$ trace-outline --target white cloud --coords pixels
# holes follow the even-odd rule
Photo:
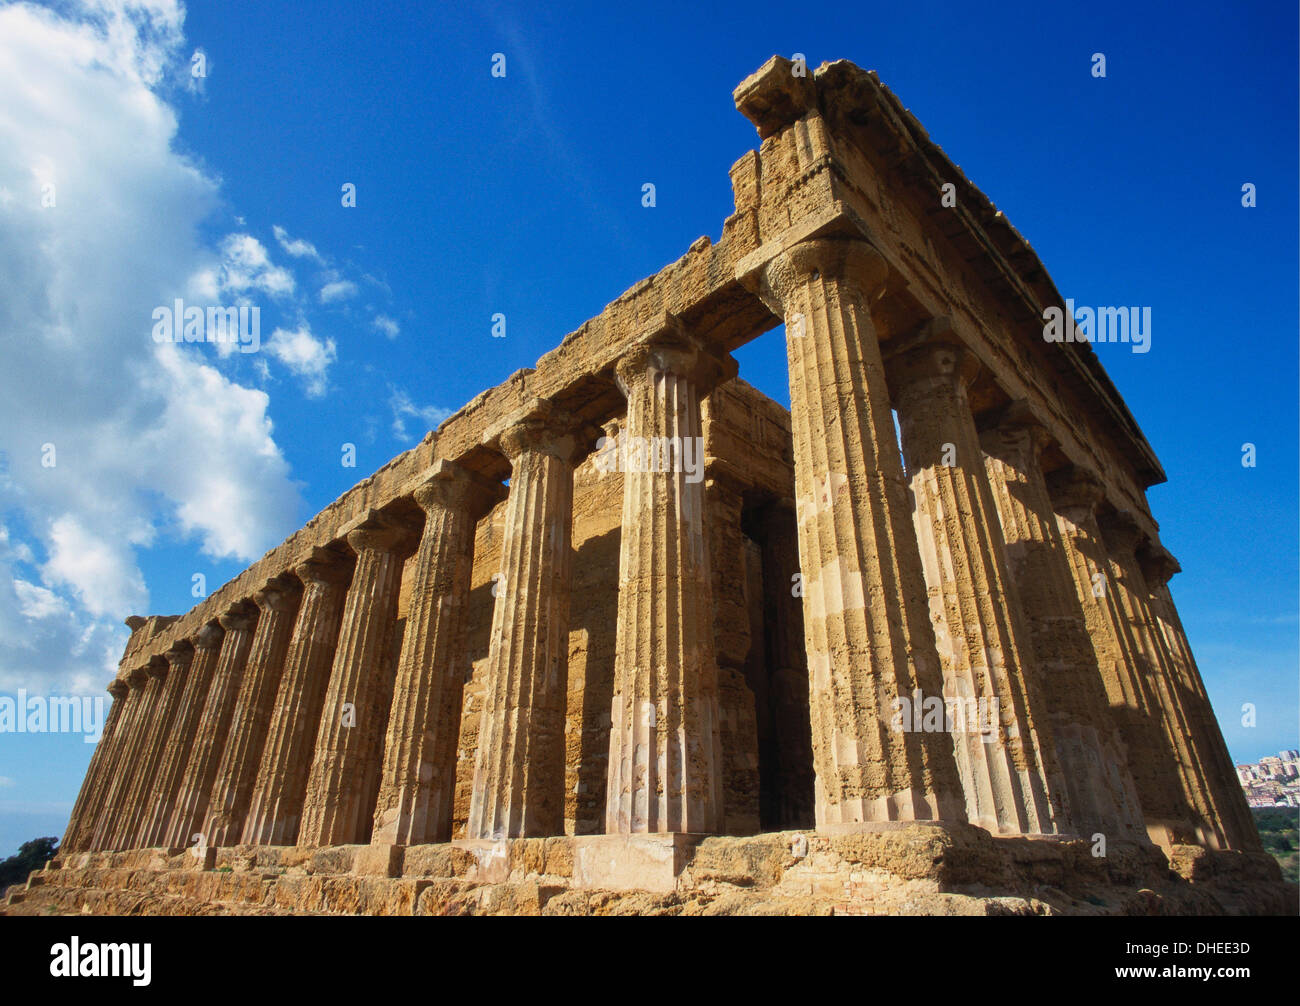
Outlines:
[[[51,9],[23,4],[0,6],[0,174],[7,195],[0,198],[0,332],[4,333],[4,367],[0,369],[0,424],[8,454],[8,474],[0,479],[0,507],[13,518],[0,543],[0,688],[50,683],[101,690],[125,643],[124,615],[148,612],[149,597],[135,553],[176,528],[212,555],[252,560],[297,525],[301,494],[272,435],[266,392],[240,385],[210,365],[221,359],[204,346],[154,345],[150,313],[178,297],[292,297],[295,281],[251,234],[233,234],[215,249],[202,240],[201,227],[219,207],[218,182],[175,148],[177,113],[160,93],[189,71],[189,51],[182,47],[183,8],[168,0],[85,0]],[[42,183],[55,185],[55,206],[42,206]],[[316,364],[307,353],[294,363],[308,378]],[[41,466],[44,444],[54,444],[57,463]]]
[[[273,225],[273,232],[277,241],[285,252],[294,258],[307,258],[320,262],[322,258],[313,244],[303,239],[291,239],[284,228],[278,225]]]
[[[321,289],[319,295],[322,304],[332,303],[353,297],[357,294],[358,288],[356,284],[347,280],[337,280],[326,283]]]
[[[294,277],[287,270],[272,263],[265,247],[260,241],[248,234],[231,234],[224,239],[221,248],[223,258],[219,281],[221,290],[241,294],[257,291],[264,292],[274,297],[283,297],[291,295],[295,288]]]
[[[277,359],[304,382],[304,390],[309,397],[321,397],[327,388],[327,370],[336,358],[336,346],[332,339],[321,340],[316,338],[305,323],[301,323],[293,332],[277,328],[265,346],[265,351]]]
[[[372,327],[383,334],[390,339],[396,339],[400,332],[400,326],[394,319],[382,314],[378,314],[372,321]]]
[[[389,404],[393,418],[391,430],[395,438],[405,443],[423,436],[425,432],[435,428],[455,411],[437,406],[416,406],[405,391],[390,386]],[[420,428],[414,435],[408,433],[406,422],[409,419],[417,420]]]

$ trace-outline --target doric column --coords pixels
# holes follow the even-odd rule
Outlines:
[[[169,732],[177,710],[184,683],[170,674],[171,664],[162,655],[151,658],[146,670],[152,680],[148,687],[157,691],[158,696],[151,715],[147,736],[140,750],[120,827],[113,839],[114,846],[125,849],[142,847],[145,837],[142,833],[143,820],[147,814],[149,798]]]
[[[995,833],[1052,833],[1069,829],[1062,775],[1052,743],[1047,708],[1028,636],[1019,617],[1019,602],[1006,570],[1005,545],[966,391],[979,365],[963,346],[931,340],[889,362],[889,374],[915,507],[915,523],[943,671],[943,698],[952,701],[952,742],[965,793],[969,820]]]
[[[1149,591],[1147,609],[1153,621],[1153,634],[1163,648],[1172,672],[1175,693],[1191,727],[1190,741],[1206,774],[1206,786],[1229,848],[1262,852],[1262,845],[1244,793],[1168,587],[1168,581],[1180,568],[1172,556],[1156,542],[1150,542],[1138,555],[1142,575]]]
[[[175,807],[164,842],[171,847],[185,846],[197,841],[204,845],[210,844],[202,830],[206,822],[207,810],[215,777],[230,730],[236,699],[247,664],[258,615],[257,608],[246,602],[238,602],[217,619],[225,631],[219,657],[195,731],[190,739],[192,746],[175,800]]]
[[[418,550],[386,739],[381,786],[375,812],[371,842],[409,845],[450,841],[456,755],[464,682],[467,671],[466,635],[476,521],[505,491],[503,486],[479,478],[452,462],[438,459],[412,495],[425,513],[425,523]]]
[[[735,374],[734,360],[713,355],[681,331],[675,319],[665,318],[659,329],[628,351],[615,366],[618,383],[627,400],[618,610],[607,790],[606,829],[608,833],[667,832],[716,833],[723,825],[722,755],[709,557],[706,546],[704,486],[687,468],[702,472],[703,445],[700,400],[716,383]]]
[[[1139,673],[1150,689],[1160,711],[1166,747],[1173,751],[1198,842],[1209,848],[1225,848],[1226,840],[1208,783],[1206,767],[1192,737],[1193,727],[1178,694],[1174,669],[1160,639],[1148,605],[1149,593],[1135,554],[1145,535],[1128,513],[1107,512],[1099,517],[1099,524],[1108,559],[1107,584],[1113,595],[1122,626],[1128,632]]]
[[[206,826],[203,830],[210,846],[237,845],[240,841],[273,711],[274,704],[302,591],[298,581],[287,577],[276,577],[253,596],[259,612],[248,659],[229,726],[229,735],[217,769],[208,807]]]
[[[948,735],[889,729],[897,700],[941,693],[942,678],[926,601],[926,588],[911,519],[911,504],[898,453],[881,355],[868,304],[884,287],[889,268],[878,252],[863,241],[820,239],[802,242],[776,256],[762,270],[756,290],[786,322],[805,641],[808,658],[818,828],[851,828],[859,823],[934,819],[965,821],[964,801]]]
[[[242,838],[244,844],[289,845],[296,842],[307,783],[354,561],[353,556],[318,547],[292,570],[304,587],[285,661]]]
[[[396,625],[396,613],[404,561],[410,550],[412,529],[405,523],[378,513],[347,534],[347,542],[356,554],[356,566],[348,593],[307,785],[297,845],[309,848],[363,842],[371,820],[372,806],[364,806],[370,770],[384,737],[392,687],[386,663]]]
[[[1048,432],[1020,401],[1007,408],[979,438],[1005,541],[1008,568],[1023,610],[1063,776],[1075,827],[1084,837],[1099,833],[1112,837],[1146,838],[1142,814],[1117,727],[1110,715],[1097,656],[1089,636],[1040,462],[1040,453],[1050,440]]]
[[[125,731],[123,714],[129,689],[122,681],[114,680],[107,689],[114,699],[94,751],[60,848],[69,852],[87,850],[96,825],[105,787],[111,777],[116,753],[120,749]]]
[[[155,781],[146,803],[146,814],[141,843],[145,847],[162,845],[166,842],[179,791],[192,750],[209,689],[218,664],[225,631],[215,622],[205,625],[193,639],[173,647],[166,655],[171,667],[170,675],[180,679],[183,685],[178,709],[164,746]]]
[[[778,770],[771,786],[777,795],[775,811],[779,829],[805,828],[815,824],[813,759],[809,704],[809,678],[804,650],[803,611],[795,587],[800,571],[794,501],[781,499],[763,508],[760,516],[762,577],[764,586],[764,621],[767,632],[770,698]]]
[[[564,736],[567,696],[567,658],[572,559],[571,534],[576,421],[538,401],[499,434],[499,447],[512,464],[490,641],[467,837],[488,839],[563,834]]]
[[[144,667],[139,667],[127,676],[129,694],[124,742],[99,814],[90,848],[97,850],[114,850],[122,847],[117,844],[128,810],[127,797],[136,778],[140,756],[148,737],[149,730],[160,693]]]
[[[1187,803],[1179,769],[1171,745],[1166,741],[1163,714],[1125,619],[1109,571],[1109,561],[1095,514],[1104,494],[1096,477],[1074,466],[1053,473],[1048,482],[1061,539],[1098,663],[1111,714],[1120,730],[1149,838],[1163,845],[1193,840],[1192,812]]]

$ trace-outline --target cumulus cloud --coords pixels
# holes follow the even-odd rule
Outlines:
[[[0,687],[80,682],[98,692],[122,650],[125,614],[148,612],[149,599],[137,552],[178,531],[211,555],[251,561],[296,525],[302,495],[272,434],[266,392],[239,384],[213,366],[223,358],[204,346],[154,344],[150,314],[178,297],[292,298],[295,280],[250,233],[231,234],[213,248],[200,229],[218,208],[218,181],[176,149],[177,117],[165,94],[190,65],[182,34],[183,8],[170,0],[85,0],[51,9],[23,4],[0,6],[0,180],[0,328],[5,340],[5,366],[0,369],[0,423],[9,471],[0,477],[0,503],[9,526],[0,540]],[[313,355],[301,347],[285,366],[311,380],[321,380],[334,348],[326,343]]]
[[[325,393],[327,386],[327,370],[336,358],[336,347],[333,339],[321,340],[315,337],[307,325],[303,323],[295,330],[276,329],[265,347],[266,352],[280,361],[294,374],[303,380],[305,393],[310,397],[320,397]]]

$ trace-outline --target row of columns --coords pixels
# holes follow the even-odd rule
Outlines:
[[[978,425],[967,392],[980,364],[937,322],[885,359],[870,314],[889,276],[884,259],[865,241],[816,239],[788,248],[745,279],[787,324],[801,596],[818,827],[832,832],[914,820],[970,821],[998,834],[1097,834],[1250,848],[1258,842],[1166,585],[1172,563],[1117,514],[1099,521],[1100,488],[1077,469],[1044,476],[1045,429],[1018,403]],[[115,702],[64,842],[72,849],[167,845],[423,843],[449,839],[475,526],[505,490],[454,463],[439,460],[413,492],[424,526],[381,513],[347,533],[345,551],[322,549],[114,688]],[[608,833],[722,831],[723,773],[705,487],[679,464],[625,471],[606,811]],[[485,438],[512,466],[466,835],[480,840],[562,833],[573,476],[594,435],[553,403],[536,400]],[[701,399],[736,367],[667,317],[614,367],[627,407],[624,436],[671,449],[702,442]],[[396,617],[403,564],[415,552],[411,603],[398,647]],[[933,703],[979,722],[930,721]],[[900,699],[913,708],[900,727]]]

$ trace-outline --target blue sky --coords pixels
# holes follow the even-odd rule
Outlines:
[[[216,587],[481,390],[528,366],[630,285],[676,258],[702,233],[716,239],[732,204],[727,170],[758,138],[730,101],[732,88],[773,53],[804,53],[811,65],[841,57],[873,69],[1035,247],[1063,294],[1082,304],[1151,305],[1152,352],[1100,345],[1097,351],[1163,463],[1170,482],[1149,492],[1164,541],[1185,568],[1171,584],[1234,757],[1245,761],[1297,744],[1297,123],[1297,10],[1290,4],[1164,5],[922,4],[551,5],[275,3],[90,0],[51,7],[0,6],[0,498],[0,691],[101,693],[125,642],[124,615],[187,611],[196,572]],[[77,737],[0,735],[0,856],[34,835],[61,833],[92,748]],[[221,355],[211,346],[156,347],[149,312],[177,296],[259,304],[263,352]],[[778,330],[738,351],[742,377],[786,403],[784,350]],[[1107,78],[1090,75],[1092,53],[1106,54]],[[490,337],[492,314],[507,316],[506,338]],[[1259,709],[1255,728],[1239,725],[1244,702]],[[1241,207],[1244,182],[1257,186],[1258,207]],[[357,445],[356,468],[340,464],[342,443]],[[1258,466],[1242,468],[1244,442],[1257,445]],[[656,185],[657,206],[641,206],[642,183]],[[58,465],[40,466],[43,444],[56,445]],[[489,74],[496,52],[506,54],[506,78]],[[356,185],[356,207],[341,206],[343,184]],[[206,77],[191,75],[196,50],[206,60]]]

